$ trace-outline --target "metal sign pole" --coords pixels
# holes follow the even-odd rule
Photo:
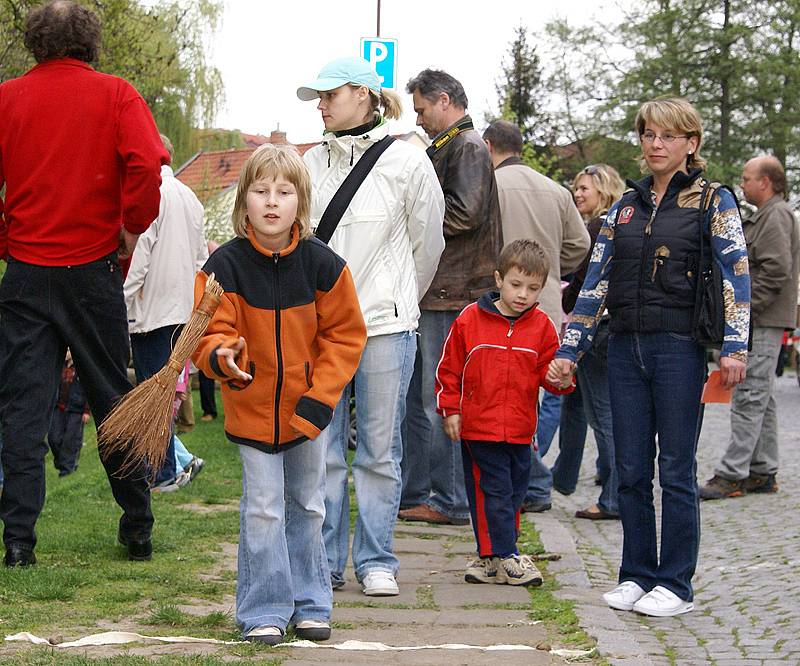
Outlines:
[[[377,0],[377,27],[376,36],[380,38],[380,34],[381,12],[381,0]]]

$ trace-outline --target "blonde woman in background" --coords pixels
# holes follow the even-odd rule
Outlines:
[[[597,472],[602,489],[596,504],[576,512],[576,517],[591,520],[614,520],[619,518],[618,501],[618,478],[615,467],[614,444],[608,386],[607,351],[608,347],[608,315],[603,315],[595,332],[593,344],[584,356],[578,368],[576,390],[562,399],[559,433],[559,454],[553,467],[553,487],[562,494],[569,495],[575,491],[580,470],[588,424],[592,427],[598,451]],[[624,184],[614,167],[603,164],[587,166],[575,177],[572,187],[576,206],[586,222],[593,248],[601,227],[612,204],[622,196]],[[567,314],[572,311],[583,283],[591,255],[591,250],[562,293],[562,308]]]

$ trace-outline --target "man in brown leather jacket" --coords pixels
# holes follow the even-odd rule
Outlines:
[[[435,372],[450,326],[462,309],[494,286],[493,274],[502,244],[502,230],[496,182],[489,152],[466,111],[468,103],[463,87],[454,77],[442,71],[427,69],[408,82],[406,89],[412,95],[418,123],[433,141],[428,151],[442,187],[445,199],[444,233],[446,246],[432,284],[422,300],[417,359],[407,399],[407,414],[404,426],[403,489],[401,519],[441,523],[468,524],[469,517],[460,450],[444,433],[440,417],[436,413]]]

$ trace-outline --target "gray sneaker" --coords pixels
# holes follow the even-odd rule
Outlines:
[[[540,586],[543,582],[543,577],[529,555],[512,555],[499,561],[499,565],[497,571],[497,583],[502,583],[517,586]]]
[[[189,464],[185,467],[185,472],[187,472],[189,476],[189,481],[193,481],[195,477],[199,474],[202,469],[204,465],[204,459],[194,456]]]
[[[464,578],[466,582],[471,583],[493,584],[498,582],[497,577],[499,559],[495,557],[489,557],[485,558],[477,558],[469,563],[466,569]]]

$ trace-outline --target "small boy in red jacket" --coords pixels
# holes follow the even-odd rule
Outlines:
[[[451,327],[436,374],[437,410],[443,418],[445,432],[452,440],[461,442],[465,482],[479,557],[468,565],[464,580],[473,583],[504,583],[512,585],[541,585],[542,576],[529,556],[519,554],[516,546],[520,512],[527,488],[531,463],[531,447],[537,424],[537,405],[540,385],[554,394],[570,393],[574,387],[562,388],[546,382],[547,369],[560,343],[553,321],[536,307],[538,297],[546,281],[549,269],[548,257],[536,242],[523,239],[508,244],[501,252],[495,276],[498,292],[490,292],[464,309]]]

